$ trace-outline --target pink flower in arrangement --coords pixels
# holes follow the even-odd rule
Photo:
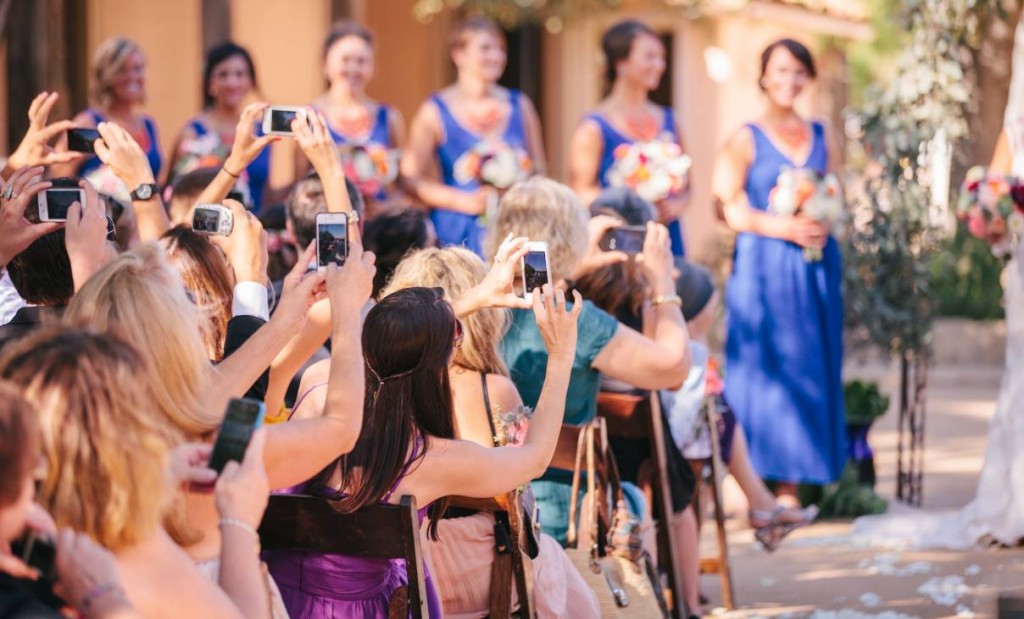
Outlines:
[[[962,185],[957,207],[957,215],[960,220],[965,222],[969,233],[974,237],[984,240],[990,244],[994,253],[1001,256],[1007,254],[1012,245],[1015,237],[1024,226],[1024,181],[1015,177],[991,173],[981,166],[975,166],[968,171]]]

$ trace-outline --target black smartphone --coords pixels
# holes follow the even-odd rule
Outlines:
[[[69,208],[75,201],[81,205],[85,205],[85,191],[79,188],[52,187],[37,194],[38,214],[39,220],[43,222],[66,221]]]
[[[634,255],[642,253],[644,241],[646,237],[646,227],[642,226],[623,226],[607,230],[600,241],[600,246],[603,251],[619,251],[630,255]]]
[[[330,264],[343,265],[348,255],[348,216],[344,213],[321,213],[316,216],[317,252],[317,264],[318,270],[324,269]]]
[[[11,543],[11,550],[13,555],[19,558],[27,565],[35,569],[45,578],[53,582],[57,581],[56,564],[56,546],[52,540],[33,530],[27,529],[21,537]]]
[[[534,289],[541,288],[550,282],[550,272],[547,246],[546,242],[530,242],[526,244],[528,250],[522,260],[522,274],[524,298],[530,299]]]
[[[219,474],[229,461],[241,462],[253,434],[262,424],[265,408],[263,401],[241,398],[233,398],[229,403],[212,451],[208,466]]]
[[[95,153],[94,144],[100,137],[98,130],[87,128],[76,128],[68,130],[68,149],[71,151],[86,153]]]

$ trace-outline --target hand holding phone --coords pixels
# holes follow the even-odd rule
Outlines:
[[[218,473],[222,472],[226,464],[230,461],[241,462],[254,432],[262,425],[265,409],[264,403],[258,400],[239,398],[232,398],[229,403],[210,456],[209,467]]]
[[[349,250],[348,225],[348,215],[344,213],[319,213],[316,218],[317,270],[325,270],[329,264],[343,265],[347,259]]]
[[[75,128],[67,130],[68,150],[76,152],[95,154],[95,150],[94,143],[101,137],[99,131],[93,128]]]
[[[246,543],[253,543],[249,535],[252,529],[258,528],[269,499],[270,488],[264,464],[264,447],[266,439],[266,431],[261,429],[255,431],[240,463],[230,462],[226,465],[217,481],[215,491],[215,501],[221,520],[221,530],[223,535],[228,536],[228,530],[250,529],[244,533]]]
[[[292,121],[297,119],[302,120],[306,119],[307,112],[306,108],[299,106],[288,106],[272,105],[265,108],[262,128],[264,135],[270,135],[293,136]]]
[[[206,235],[221,236],[229,236],[233,228],[233,215],[231,209],[219,204],[198,204],[194,207],[192,226],[193,231]]]
[[[56,544],[53,538],[32,529],[27,529],[20,538],[11,542],[11,553],[26,565],[38,572],[39,576],[51,582],[56,582],[57,578],[56,565]]]
[[[67,220],[69,207],[77,201],[80,205],[86,205],[86,195],[84,190],[80,188],[52,187],[41,192],[37,195],[38,213],[40,222],[58,222]]]
[[[521,266],[523,286],[523,294],[525,299],[530,299],[534,289],[539,289],[550,282],[550,270],[548,254],[548,246],[546,242],[534,242],[526,243],[527,251],[522,259]]]

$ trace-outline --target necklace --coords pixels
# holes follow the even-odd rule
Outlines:
[[[805,123],[801,122],[799,125],[779,125],[773,128],[781,141],[788,147],[794,150],[801,149],[807,142],[809,138],[809,131]]]
[[[469,103],[465,105],[463,110],[466,124],[470,129],[479,134],[489,134],[495,129],[503,118],[504,114],[503,106],[501,102],[493,98],[489,98],[473,103]]]
[[[339,129],[342,134],[349,136],[362,136],[369,132],[371,128],[371,121],[369,112],[364,105],[361,104],[354,107],[343,108],[332,116],[332,123]]]
[[[654,140],[657,136],[659,128],[657,119],[644,111],[640,115],[626,116],[624,120],[629,135],[637,139],[638,141],[647,142]]]

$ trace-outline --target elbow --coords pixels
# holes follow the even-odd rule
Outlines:
[[[641,388],[654,389],[676,389],[684,383],[689,374],[691,367],[691,358],[688,346],[684,346],[680,351],[666,352],[658,356],[658,366],[653,368],[649,375],[651,379],[650,384],[644,385]]]

